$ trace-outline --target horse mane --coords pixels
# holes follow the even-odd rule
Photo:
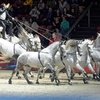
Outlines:
[[[58,41],[54,42],[45,48],[41,50],[44,52],[50,50],[50,48],[51,48],[56,44],[61,44],[59,43],[61,42]]]
[[[23,26],[19,23],[17,23],[18,29],[21,36],[19,36],[20,38],[27,37],[28,32],[27,32]]]
[[[77,45],[77,41],[73,39],[71,39],[67,41],[65,47],[67,49],[70,47],[76,46]]]

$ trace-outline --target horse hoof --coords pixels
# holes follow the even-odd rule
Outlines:
[[[97,81],[100,81],[100,78],[97,78]]]
[[[88,81],[84,81],[84,84],[88,84]]]
[[[31,75],[31,78],[35,77],[33,76],[35,75]]]
[[[85,79],[83,79],[84,84],[88,84],[88,81]]]
[[[8,83],[11,84],[12,84],[12,81],[10,79]]]
[[[38,80],[36,83],[37,84],[39,84]]]
[[[72,85],[72,82],[68,82],[68,85]]]
[[[30,81],[29,83],[28,81],[28,84],[32,84],[34,83]]]
[[[52,78],[52,75],[50,75],[49,78]]]
[[[39,76],[39,79],[42,79],[42,76]]]
[[[55,81],[54,80],[54,78],[51,78],[51,82]]]
[[[60,82],[57,78],[55,81],[57,86],[58,84],[59,86]]]
[[[18,79],[21,79],[21,76],[18,76]]]
[[[54,76],[50,75],[49,77],[51,80],[52,83],[54,80]]]
[[[71,76],[71,79],[74,79],[74,76]]]

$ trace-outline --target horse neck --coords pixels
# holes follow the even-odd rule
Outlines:
[[[77,51],[77,47],[70,47],[65,50],[69,53],[75,53]]]
[[[98,36],[94,42],[94,47],[96,48],[100,47],[100,35],[98,35]]]
[[[81,59],[85,61],[87,61],[88,56],[89,58],[89,53],[87,44],[85,44],[84,46],[83,44],[82,50],[82,54]]]
[[[59,42],[54,42],[56,43],[53,43],[44,49],[43,48],[42,52],[47,52],[51,54],[49,55],[55,56],[58,50],[59,44]]]
[[[34,43],[36,43],[35,47],[37,51],[40,51],[41,49],[41,43],[40,39],[38,35],[37,35],[33,37]]]

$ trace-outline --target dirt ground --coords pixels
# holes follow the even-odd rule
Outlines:
[[[9,70],[1,70],[0,73],[0,96],[4,96],[2,95],[9,96],[17,96],[24,97],[22,96],[41,97],[48,97],[48,96],[53,98],[54,99],[53,97],[59,97],[59,98],[58,100],[60,100],[60,99],[61,98],[62,98],[61,100],[65,100],[64,99],[64,98],[68,98],[68,100],[91,100],[89,99],[94,100],[100,100],[100,83],[99,81],[95,81],[91,79],[89,80],[89,84],[84,84],[82,80],[82,76],[76,75],[75,76],[74,80],[72,80],[73,85],[68,85],[66,75],[65,73],[60,73],[59,77],[60,81],[61,82],[59,86],[56,85],[55,82],[51,82],[49,78],[49,73],[46,73],[46,75],[44,79],[40,79],[40,84],[36,84],[35,81],[36,81],[36,77],[37,73],[34,73],[34,78],[32,78],[29,76],[31,81],[33,81],[33,84],[31,85],[27,84],[22,75],[22,79],[17,79],[16,75],[13,79],[13,84],[8,84],[8,80],[11,74],[11,71]],[[51,100],[50,98],[47,100]],[[39,100],[38,98],[37,100]]]

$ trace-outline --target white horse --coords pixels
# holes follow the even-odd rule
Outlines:
[[[24,42],[23,44],[23,41],[21,41],[17,43],[15,43],[15,44],[8,41],[4,39],[0,38],[0,52],[6,57],[10,58],[15,54],[19,54],[20,55],[22,53],[27,51],[29,46],[28,47],[27,43]],[[31,43],[33,47],[32,46],[32,51],[34,48],[34,50],[38,50],[37,49],[36,44],[33,37],[33,41]],[[40,49],[40,45],[39,48],[38,49]],[[36,49],[35,49],[35,48],[36,48]]]
[[[87,84],[88,83],[87,79],[87,75],[85,71],[82,67],[82,65],[81,67],[79,63],[78,56],[76,55],[80,55],[78,44],[78,41],[76,40],[71,40],[67,42],[66,48],[67,58],[63,60],[64,64],[68,67],[65,67],[67,71],[68,80],[68,84],[72,84],[71,79],[71,69],[72,71],[74,67],[75,67],[80,70],[83,76],[83,80],[84,84]]]
[[[14,60],[18,58],[15,57],[19,57],[17,56],[24,52],[29,51],[40,51],[41,49],[41,44],[40,39],[38,35],[33,36],[32,34],[28,34],[26,30],[21,26],[19,26],[20,32],[19,36],[20,38],[15,37],[17,36],[11,36],[13,37],[7,35],[7,39],[6,40],[2,38],[0,38],[0,52],[2,53],[5,58],[6,59],[10,58],[11,62],[14,58]],[[11,41],[10,42],[10,37],[11,37]],[[20,78],[20,77],[21,76],[17,77]]]
[[[55,80],[57,85],[59,84],[59,81],[56,75],[54,63],[54,57],[57,52],[58,51],[60,46],[59,47],[60,43],[61,42],[54,42],[54,43],[50,45],[46,48],[42,50],[39,52],[27,52],[23,53],[18,57],[17,62],[16,68],[13,72],[9,80],[9,84],[13,83],[12,82],[13,75],[18,71],[20,70],[18,69],[24,67],[22,66],[27,66],[32,68],[33,66],[37,68],[46,67],[47,67],[53,72],[53,76],[52,79]],[[29,80],[27,76],[28,71],[31,71],[29,70],[25,70],[24,68],[25,73],[24,71],[24,74],[23,74],[28,84],[30,84],[33,82],[29,81]],[[38,82],[38,78],[37,76],[37,80]]]
[[[20,34],[18,35],[23,42],[24,44],[28,46],[28,51],[33,51],[31,50],[36,51],[41,50],[41,42],[39,36],[36,34],[34,37],[33,34],[29,33],[23,28],[21,24],[17,23],[18,29]]]
[[[17,43],[18,44],[14,44],[2,38],[0,38],[0,51],[3,55],[4,56],[6,57],[4,58],[10,58],[14,55],[16,54],[20,55],[22,52],[26,52],[26,51],[22,46]]]
[[[66,46],[64,45],[63,44],[64,48],[62,52],[63,54],[63,52],[66,53],[66,56],[65,56],[58,52],[56,53],[54,61],[56,66],[57,66],[57,70],[55,71],[57,71],[57,75],[58,75],[60,71],[64,68],[66,69],[66,73],[68,78],[68,84],[72,85],[70,84],[72,84],[71,79],[71,69],[73,69],[73,67],[77,67],[83,74],[84,77],[83,78],[84,83],[87,83],[85,76],[86,74],[85,70],[80,66],[78,60],[77,55],[77,51],[79,54],[78,46],[77,48],[78,43],[77,45],[77,40],[69,40],[66,42]],[[47,68],[43,69],[43,76],[44,78],[44,73],[46,69]]]
[[[91,56],[94,61],[92,62],[94,62],[96,67],[97,67],[96,70],[97,68],[96,72],[99,76],[100,78],[100,33],[97,33],[97,37],[96,38],[93,42],[93,47],[91,48],[90,46],[90,52]]]
[[[84,44],[83,43],[81,48],[82,54],[80,57],[79,61],[80,65],[84,68],[86,66],[89,68],[93,75],[94,74],[95,75],[97,79],[99,79],[98,74],[97,76],[96,72],[93,67],[94,67],[94,63],[93,65],[94,60],[91,55],[89,44],[89,42],[88,42]],[[91,45],[90,45],[91,47],[93,46]]]

